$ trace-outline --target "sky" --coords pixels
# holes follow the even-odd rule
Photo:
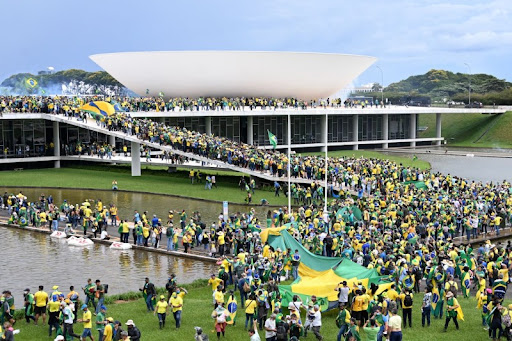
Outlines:
[[[215,0],[176,1],[168,0],[90,0],[86,1],[26,0],[0,0],[3,51],[0,54],[0,81],[17,72],[37,72],[51,66],[57,70],[77,68],[93,71],[101,69],[87,57],[92,54],[112,52],[177,50],[249,50],[325,52],[368,55],[377,57],[378,61],[360,76],[353,85],[381,82],[381,74],[375,65],[380,66],[383,71],[384,85],[433,69],[444,69],[456,72],[487,73],[512,82],[512,24],[512,0],[435,1],[415,0],[360,1],[330,0]]]

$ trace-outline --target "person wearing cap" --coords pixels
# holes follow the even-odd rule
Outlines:
[[[52,288],[53,290],[52,295],[51,293],[50,297],[58,296],[57,297],[62,293],[59,291],[58,290],[59,286],[55,285]]]
[[[183,306],[183,298],[187,292],[185,289],[181,288],[177,288],[175,292],[172,295],[170,301],[169,299],[169,303],[172,308],[173,316],[175,320],[176,329],[179,329],[181,325],[181,317]]]
[[[446,333],[450,320],[454,319],[453,320],[457,330],[459,329],[459,327],[457,319],[457,310],[460,306],[457,300],[454,296],[454,295],[451,291],[447,291],[446,294],[446,318],[445,323],[444,330]]]
[[[139,341],[141,337],[141,334],[139,330],[135,325],[133,321],[134,320],[129,319],[125,324],[127,325],[127,331],[131,341]]]
[[[165,323],[166,315],[168,311],[168,304],[166,300],[164,295],[160,295],[160,299],[156,304],[156,308],[154,312],[154,315],[158,314],[159,323],[159,327],[161,330],[164,326],[165,328]]]
[[[351,317],[350,313],[346,308],[346,307],[343,303],[339,303],[339,312],[336,318],[336,324],[339,329],[339,331],[337,335],[337,341],[341,341],[341,338],[345,333],[348,329]]]
[[[88,308],[86,304],[81,305],[81,309],[83,312],[82,319],[79,319],[78,322],[83,323],[83,328],[84,328],[81,336],[81,340],[85,340],[88,337],[93,341],[94,339],[92,335],[92,314],[90,310]]]
[[[113,341],[113,337],[114,333],[113,334],[114,329],[113,325],[114,321],[112,317],[109,317],[106,319],[106,323],[104,331],[103,340],[101,341]]]
[[[120,321],[116,320],[115,320],[113,324],[114,330],[114,336],[113,338],[115,341],[122,340],[122,333],[125,332],[127,337],[128,335],[129,334],[122,329],[122,324]]]
[[[35,303],[34,299],[34,295],[31,293],[29,288],[26,288],[23,293],[24,297],[24,305],[25,319],[28,324],[31,320],[35,321],[34,312],[34,307]]]
[[[100,311],[96,314],[95,325],[96,329],[98,332],[98,340],[102,340],[103,338],[106,321],[106,317],[105,314],[107,309],[104,305],[100,306],[99,305],[96,307],[100,307]]]
[[[35,311],[35,323],[37,326],[38,322],[39,316],[42,316],[43,324],[47,323],[46,322],[46,307],[49,299],[48,295],[44,290],[43,292],[44,287],[42,286],[43,285],[39,286],[39,291],[38,291],[34,294],[35,306],[34,313]]]

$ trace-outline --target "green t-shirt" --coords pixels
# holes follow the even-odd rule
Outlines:
[[[369,341],[375,341],[377,340],[377,336],[380,329],[380,327],[365,327],[363,328],[366,336],[366,340]]]
[[[105,315],[101,312],[99,312],[96,317],[96,329],[99,330],[104,330],[105,326],[104,323],[105,319]]]

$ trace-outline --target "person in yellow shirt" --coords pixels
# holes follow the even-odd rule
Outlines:
[[[218,286],[223,283],[223,280],[219,278],[216,278],[215,274],[212,274],[209,280],[208,281],[208,285],[211,285],[212,287],[212,291],[214,292],[216,291]]]
[[[255,312],[258,305],[258,304],[254,295],[255,294],[251,294],[247,300],[245,302],[245,314],[246,312],[245,328],[247,329],[248,325],[251,327],[254,321]]]
[[[43,286],[39,286],[39,291],[38,291],[34,294],[35,306],[34,312],[35,314],[35,323],[37,326],[39,317],[40,316],[42,315],[43,325],[46,323],[46,308],[48,301],[48,294],[42,290],[45,288]]]
[[[412,325],[412,315],[413,297],[413,293],[407,288],[405,288],[404,293],[400,294],[399,297],[402,303],[403,315],[403,321],[404,329],[407,325],[407,321],[409,321],[409,326],[411,329]]]
[[[113,323],[114,321],[112,317],[109,317],[106,319],[107,323],[105,326],[103,336],[103,341],[113,341]]]
[[[363,307],[365,299],[365,298],[362,294],[361,290],[357,289],[355,292],[356,296],[353,298],[352,305],[352,315],[358,322],[358,324],[362,321],[363,317]]]
[[[214,304],[215,308],[216,308],[223,303],[224,303],[224,299],[223,286],[221,285],[219,285],[214,293]]]
[[[92,329],[92,314],[90,310],[88,310],[87,304],[83,304],[81,308],[82,308],[83,313],[82,318],[77,321],[83,323],[84,330],[83,331],[81,336],[81,340],[86,340],[87,336],[88,337],[93,341],[94,340],[91,329]]]
[[[154,315],[158,314],[159,324],[159,328],[161,329],[166,326],[165,325],[165,321],[168,310],[168,308],[169,304],[166,302],[165,297],[164,295],[160,295],[160,299],[156,304],[156,308],[154,312]]]
[[[176,329],[179,329],[181,325],[181,317],[183,306],[183,299],[184,295],[188,292],[182,288],[178,288],[172,295],[170,301],[170,306],[171,304],[174,320],[175,318]]]

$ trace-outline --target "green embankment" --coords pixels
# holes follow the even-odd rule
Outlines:
[[[181,328],[176,331],[172,314],[168,314],[165,329],[159,330],[157,317],[147,312],[145,302],[140,298],[134,301],[117,301],[113,303],[107,302],[107,316],[120,321],[124,324],[128,319],[132,319],[142,333],[142,340],[158,341],[163,340],[194,340],[194,326],[201,326],[204,332],[209,335],[210,340],[216,340],[211,314],[213,310],[211,288],[206,286],[206,281],[202,280],[188,287],[190,293],[185,296]],[[430,327],[421,328],[421,311],[422,293],[414,296],[412,328],[403,328],[403,340],[420,341],[487,340],[487,332],[481,327],[481,313],[476,308],[476,301],[474,297],[468,299],[458,298],[465,315],[465,321],[459,321],[460,328],[457,332],[452,321],[447,332],[443,334],[444,319],[432,319]],[[16,337],[16,341],[27,341],[48,339],[48,325],[41,326],[41,320],[38,327],[32,323],[26,324],[20,313],[18,323],[14,326],[21,331]],[[248,332],[244,330],[245,314],[240,304],[238,290],[236,294],[239,305],[235,326],[227,326],[225,338],[220,339],[228,341],[249,340]],[[323,314],[321,332],[325,340],[335,340],[338,330],[335,324],[336,310]],[[81,323],[76,323],[74,329],[75,333],[81,333],[83,329]],[[140,297],[140,293],[132,293],[122,296],[130,298]],[[315,340],[315,336],[310,332],[307,337],[300,340]],[[93,329],[93,335],[96,341],[98,332]],[[259,331],[260,336],[264,341],[264,331]],[[305,312],[301,312],[303,322],[305,319]],[[362,339],[365,340],[365,333],[361,330]],[[288,313],[285,308],[284,315]],[[81,312],[77,318],[81,318]],[[507,306],[510,302],[505,302]],[[399,314],[403,314],[400,309]],[[226,303],[228,298],[226,294]]]
[[[446,140],[448,145],[454,146],[465,147],[500,148],[512,148],[512,134],[509,133],[512,126],[512,112],[508,112],[500,115],[469,114],[446,114],[442,115],[442,135]],[[435,137],[436,118],[435,115],[427,114],[423,114],[419,116],[419,127],[428,127],[427,130],[418,134],[419,137]]]

